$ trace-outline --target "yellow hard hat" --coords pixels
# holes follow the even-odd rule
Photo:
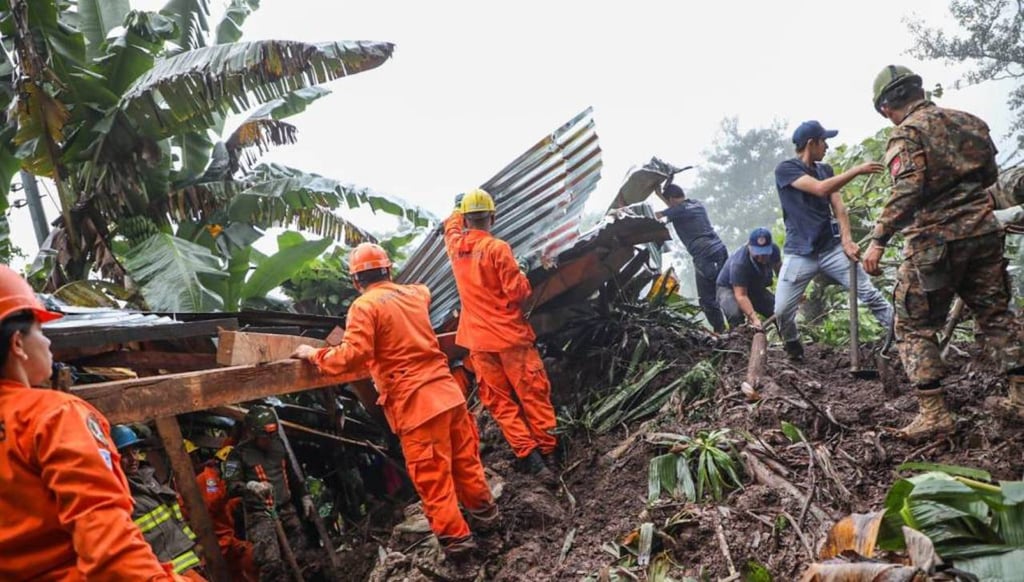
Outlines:
[[[495,204],[493,199],[489,193],[482,189],[476,188],[465,194],[462,199],[460,209],[463,214],[467,214],[485,212],[495,212]]]
[[[184,445],[186,453],[189,454],[198,450],[199,448],[195,443],[188,439],[184,439]]]
[[[226,461],[233,448],[232,446],[224,446],[215,453],[215,457],[221,461]]]

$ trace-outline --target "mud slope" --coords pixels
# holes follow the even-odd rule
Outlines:
[[[723,579],[744,571],[751,560],[765,566],[777,581],[795,579],[809,561],[831,523],[849,513],[878,509],[901,463],[916,460],[972,466],[990,471],[996,479],[1020,478],[1024,445],[1020,427],[1003,422],[985,406],[986,397],[1003,394],[1005,387],[996,374],[972,362],[968,354],[955,355],[949,380],[951,405],[960,418],[956,436],[936,443],[908,444],[889,436],[882,427],[898,427],[912,419],[917,404],[903,387],[887,393],[879,380],[854,380],[847,371],[849,361],[842,352],[810,346],[804,364],[788,365],[779,349],[771,349],[762,402],[748,405],[738,390],[746,369],[746,338],[738,337],[688,351],[693,361],[721,353],[716,397],[685,409],[669,404],[657,417],[596,438],[574,433],[568,438],[559,491],[548,491],[512,470],[512,457],[489,417],[482,417],[485,462],[498,484],[503,521],[498,531],[482,537],[479,556],[459,565],[442,560],[428,535],[395,532],[379,553],[372,580],[515,580],[648,579],[650,568],[637,567],[634,560],[615,558],[610,541],[635,547],[636,531],[645,521],[655,524],[654,563],[673,578]],[[647,443],[644,436],[656,431],[685,434],[728,427],[740,458],[747,460],[742,489],[732,491],[719,502],[689,503],[667,497],[648,505],[648,460],[667,450]],[[783,420],[799,428],[809,441],[793,443],[781,430]],[[554,376],[557,397],[565,397],[566,386],[557,381],[572,374]],[[896,385],[907,386],[899,370]]]

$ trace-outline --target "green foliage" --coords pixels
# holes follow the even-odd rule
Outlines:
[[[906,526],[919,531],[931,539],[939,556],[956,567],[979,576],[983,580],[1007,579],[1007,573],[1019,573],[1024,567],[1024,482],[1016,481],[1001,482],[997,485],[949,474],[970,472],[961,467],[941,467],[944,472],[930,472],[897,481],[890,490],[885,500],[885,513],[879,533],[878,544],[882,549],[899,550],[905,548],[901,527]]]
[[[1008,98],[1009,109],[1016,112],[1017,116],[1011,127],[1011,135],[1016,135],[1019,153],[1024,147],[1024,83],[1019,81],[1024,78],[1024,3],[1007,0],[951,0],[949,10],[959,30],[951,34],[941,29],[928,27],[923,21],[917,20],[909,22],[909,30],[916,39],[911,54],[920,59],[936,59],[948,62],[969,63],[975,67],[962,80],[968,84],[976,84],[988,81],[1010,79],[1018,80],[1010,90]]]
[[[161,233],[152,236],[133,249],[125,256],[124,265],[135,281],[140,284],[142,293],[150,307],[159,311],[179,312],[219,310],[223,305],[222,300],[216,296],[200,282],[200,274],[213,278],[224,277],[220,260],[206,248],[165,233]]]
[[[10,225],[8,219],[8,214],[5,212],[0,214],[0,264],[9,265],[14,258],[26,256],[22,253],[21,249],[14,245],[11,239]]]
[[[720,501],[727,490],[743,487],[739,476],[740,467],[735,450],[729,438],[729,429],[719,429],[708,431],[701,431],[694,437],[660,432],[654,440],[655,444],[672,445],[675,452],[652,459],[649,471],[649,501],[657,500],[663,490],[692,501],[698,501],[709,495],[716,501]]]
[[[87,277],[93,269],[118,282],[125,272],[113,256],[109,233],[122,234],[129,248],[140,245],[157,232],[171,232],[174,224],[192,223],[188,240],[218,254],[221,262],[231,262],[237,249],[253,241],[252,233],[266,226],[293,226],[353,244],[372,237],[334,214],[335,209],[364,206],[424,225],[427,215],[401,202],[351,187],[329,193],[315,190],[324,177],[307,177],[302,189],[282,190],[281,179],[302,180],[302,172],[249,174],[238,170],[238,152],[259,149],[294,141],[294,127],[280,121],[328,92],[321,84],[380,66],[392,55],[391,43],[364,41],[314,44],[282,40],[239,42],[241,24],[259,5],[259,0],[232,0],[212,39],[208,0],[169,0],[159,13],[131,9],[128,0],[34,0],[17,4],[0,1],[0,31],[16,48],[18,68],[5,57],[0,60],[0,106],[11,115],[0,150],[0,180],[8,184],[17,166],[55,180],[68,236],[54,236],[60,247],[52,250],[50,285]],[[252,116],[226,143],[214,144],[228,112],[243,113],[255,108]],[[263,199],[259,202],[229,213],[235,197]],[[71,208],[89,213],[91,221],[71,222]],[[197,272],[189,280],[216,283],[209,273]],[[113,28],[124,25],[119,35],[108,37]],[[178,304],[197,304],[198,295]]]
[[[342,316],[346,314],[351,303],[358,295],[346,268],[347,250],[339,247],[309,263],[282,284],[282,290],[294,303],[294,308],[299,312],[319,315]]]

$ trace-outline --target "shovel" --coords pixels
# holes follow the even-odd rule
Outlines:
[[[858,263],[851,260],[849,270],[849,302],[850,324],[850,343],[851,375],[859,379],[873,379],[878,378],[879,374],[877,370],[869,369],[861,369],[859,338],[859,314],[857,290],[858,286]]]

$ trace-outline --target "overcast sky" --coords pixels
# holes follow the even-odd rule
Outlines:
[[[678,165],[698,163],[724,117],[738,115],[743,129],[785,119],[791,131],[802,120],[814,118],[841,131],[834,144],[859,141],[884,126],[871,104],[871,85],[877,70],[890,63],[904,63],[923,75],[926,85],[954,83],[962,71],[940,62],[917,62],[905,53],[912,42],[903,19],[921,17],[931,23],[949,24],[945,0],[830,2],[792,0],[692,2],[635,0],[630,3],[582,1],[465,2],[297,0],[262,0],[262,7],[245,23],[246,39],[343,40],[383,40],[397,44],[393,59],[374,70],[328,84],[334,93],[290,121],[299,127],[298,144],[273,150],[266,158],[401,197],[439,214],[447,213],[454,195],[483,182],[535,142],[587,106],[592,106],[604,159],[603,176],[588,208],[604,208],[629,168],[656,155]],[[981,115],[1001,140],[1010,121],[1005,102],[1008,85],[992,83],[959,91],[948,91],[940,103]],[[11,216],[16,243],[32,256],[36,248],[27,211],[20,209]],[[163,1],[134,0],[134,7],[152,9]],[[215,23],[226,2],[213,0]],[[47,211],[56,214],[52,200],[47,202]]]

